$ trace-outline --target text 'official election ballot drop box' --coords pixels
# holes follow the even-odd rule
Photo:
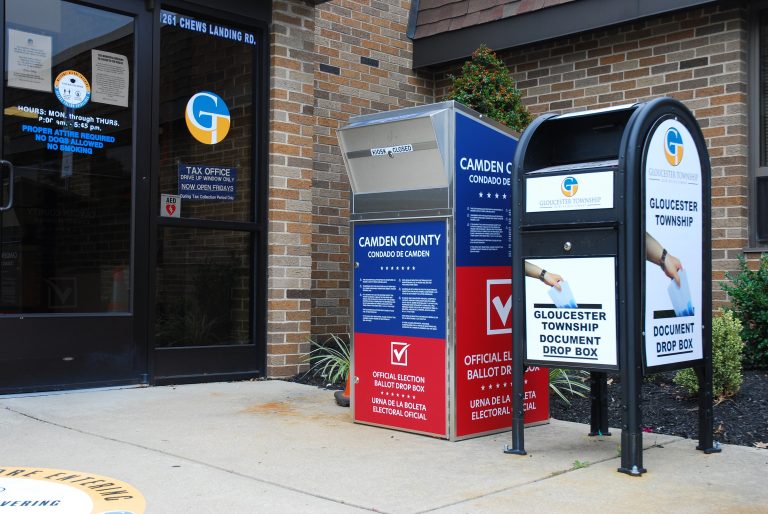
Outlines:
[[[539,116],[523,133],[516,157],[513,202],[513,279],[523,284],[514,291],[513,325],[516,339],[526,343],[515,346],[514,384],[522,380],[522,366],[530,364],[591,370],[591,435],[608,435],[606,370],[619,371],[622,390],[621,471],[633,475],[643,474],[641,416],[639,401],[642,374],[693,366],[699,378],[701,394],[699,408],[699,450],[718,451],[712,445],[710,198],[710,164],[701,130],[688,109],[675,99],[661,98],[649,102],[571,114]],[[521,408],[516,408],[513,424],[513,446],[507,452],[524,454]]]
[[[510,220],[511,168],[517,142],[509,130],[452,101],[354,118],[338,134],[352,188],[353,335],[352,404],[355,422],[406,430],[454,440],[511,428],[512,305]],[[525,423],[548,421],[548,370],[536,367],[525,372]]]

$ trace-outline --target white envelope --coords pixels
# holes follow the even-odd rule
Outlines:
[[[561,290],[558,291],[557,287],[551,286],[548,292],[556,307],[561,308],[578,308],[568,283],[564,281],[560,281]]]
[[[676,316],[680,317],[685,316],[694,316],[694,311],[686,271],[681,269],[678,274],[679,274],[681,284],[679,288],[673,279],[669,283],[667,290],[675,312]]]

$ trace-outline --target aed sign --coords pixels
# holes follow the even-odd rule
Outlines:
[[[181,198],[179,195],[161,194],[161,204],[160,215],[161,217],[180,218],[181,210]]]
[[[647,367],[683,363],[703,359],[703,337],[702,318],[703,296],[702,278],[703,270],[702,254],[703,234],[702,201],[702,168],[699,153],[693,137],[685,125],[674,119],[667,119],[659,124],[649,136],[646,150],[644,207],[646,232],[645,236],[646,258],[645,264],[644,339],[645,362]]]
[[[607,367],[616,368],[618,364],[617,343],[616,287],[616,261],[614,257],[573,257],[549,259],[530,259],[526,262],[561,278],[556,286],[549,286],[537,277],[526,277],[524,286],[526,333],[526,361],[578,368]]]

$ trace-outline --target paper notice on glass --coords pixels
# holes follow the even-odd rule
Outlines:
[[[123,55],[94,49],[92,53],[92,95],[91,100],[94,102],[127,107],[129,98],[129,67],[127,57]]]
[[[26,32],[12,29],[8,29],[8,55],[7,59],[8,77],[8,86],[13,87],[48,92],[52,92],[51,66],[52,40],[50,36]]]

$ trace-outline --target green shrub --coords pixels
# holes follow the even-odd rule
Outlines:
[[[531,116],[521,100],[521,93],[516,87],[504,63],[486,45],[481,45],[463,65],[460,76],[449,76],[453,83],[452,89],[446,98],[455,100],[521,133],[531,121]]]
[[[740,321],[736,319],[731,311],[724,311],[723,316],[712,318],[712,355],[713,377],[713,394],[717,397],[728,397],[737,393],[743,381],[741,360],[744,344],[740,335],[742,328]],[[677,372],[674,378],[674,382],[684,387],[693,394],[698,392],[699,384],[695,372],[691,367]]]
[[[742,321],[742,338],[745,344],[744,355],[744,364],[751,367],[768,368],[768,254],[762,254],[759,269],[753,270],[748,268],[746,260],[743,255],[739,257],[740,272],[735,275],[726,272],[726,278],[730,280],[732,284],[721,283],[722,288],[730,295],[735,316]]]
[[[310,368],[306,374],[318,376],[326,380],[331,384],[343,384],[347,377],[350,368],[351,360],[351,355],[348,333],[345,338],[332,334],[325,342],[321,343],[314,341],[309,341],[312,347],[307,358]]]
[[[556,394],[566,405],[570,405],[570,401],[566,397],[564,393],[566,393],[580,397],[585,397],[590,390],[590,386],[586,382],[589,377],[589,372],[582,370],[575,370],[571,372],[561,368],[549,368],[549,386],[552,392]]]

